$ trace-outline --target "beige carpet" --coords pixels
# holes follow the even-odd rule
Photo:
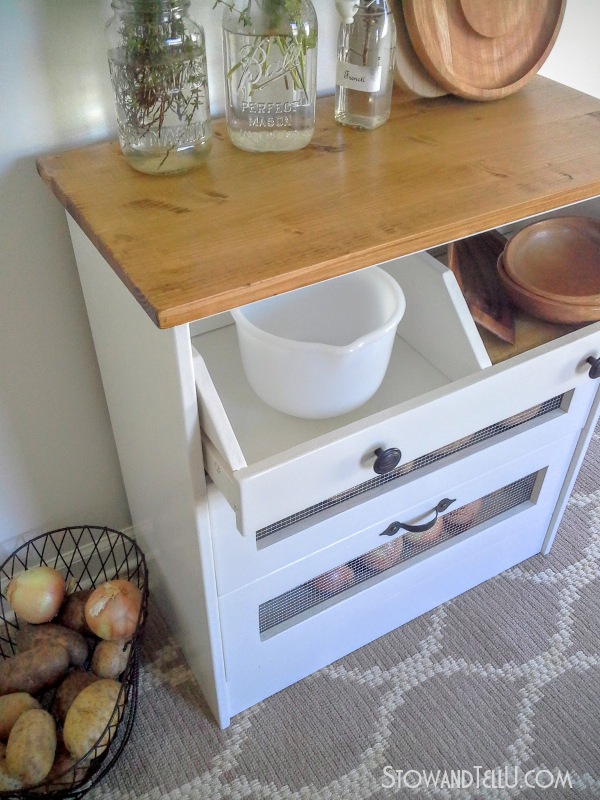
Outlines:
[[[95,798],[200,798],[208,800],[262,798],[273,800],[354,800],[403,798],[588,798],[600,795],[600,435],[596,433],[549,558],[539,556],[458,598],[237,716],[228,730],[220,731],[210,718],[196,683],[158,613],[152,608],[145,639],[138,711],[133,734],[120,761],[89,796]],[[437,788],[426,788],[420,770],[439,771]],[[515,781],[531,783],[531,788],[513,789]],[[566,785],[554,788],[559,769]],[[403,770],[400,779],[392,770]]]

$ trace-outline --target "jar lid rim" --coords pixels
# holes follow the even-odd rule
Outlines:
[[[169,11],[167,12],[176,11],[182,8],[187,8],[191,5],[191,0],[111,0],[111,7],[115,10],[127,10],[133,13],[137,11],[142,12],[158,11],[162,12]]]

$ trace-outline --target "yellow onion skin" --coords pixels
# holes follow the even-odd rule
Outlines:
[[[86,602],[85,609],[86,622],[93,633],[100,638],[109,641],[128,641],[136,631],[142,600],[142,593],[136,585],[127,580],[119,579],[103,583],[94,590]]]
[[[37,624],[49,622],[56,616],[63,602],[66,591],[66,583],[64,577],[56,570],[47,566],[39,566],[27,570],[12,578],[7,587],[7,598],[17,616],[22,620],[32,624]]]

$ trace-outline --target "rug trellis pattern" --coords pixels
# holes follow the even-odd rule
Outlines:
[[[549,557],[537,556],[350,655],[240,715],[225,732],[212,721],[198,687],[156,607],[151,609],[144,646],[138,714],[131,740],[116,767],[89,796],[95,800],[147,800],[193,798],[200,800],[383,800],[390,797],[477,800],[488,798],[587,798],[600,796],[600,433],[596,431]],[[386,769],[411,771],[411,785],[417,785],[419,771],[467,770],[482,778],[484,768],[506,776],[508,785],[482,785],[463,788],[448,786],[393,787]],[[568,772],[572,788],[511,788],[528,770],[547,770],[539,780],[545,787],[558,770]]]

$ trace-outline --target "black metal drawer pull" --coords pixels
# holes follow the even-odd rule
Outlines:
[[[444,512],[451,504],[455,502],[455,499],[443,498],[436,506],[433,510],[435,514],[434,518],[428,522],[417,525],[413,525],[396,521],[390,524],[386,530],[379,534],[381,536],[393,536],[401,529],[413,533],[419,533],[424,532],[432,528],[437,521],[439,514]]]
[[[588,374],[590,378],[595,379],[600,378],[600,358],[595,358],[591,356],[587,359],[587,363],[590,364],[590,369]]]
[[[376,458],[373,467],[375,473],[382,475],[392,471],[399,463],[402,456],[401,451],[397,448],[393,447],[385,450],[378,448],[374,451]]]

